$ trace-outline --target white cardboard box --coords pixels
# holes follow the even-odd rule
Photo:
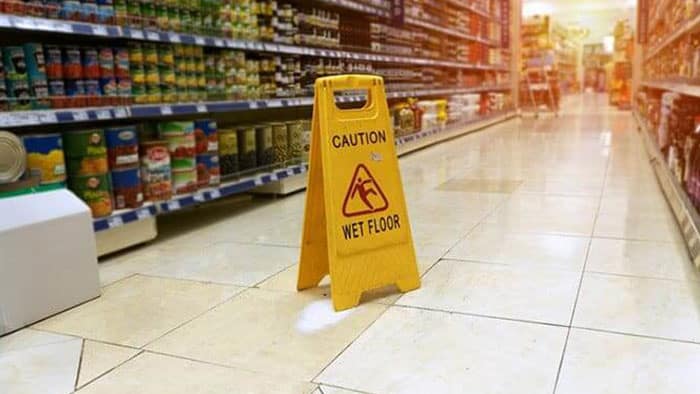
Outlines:
[[[87,206],[68,190],[59,190],[43,193],[0,199],[0,336],[99,296],[100,292],[95,241],[91,215]]]

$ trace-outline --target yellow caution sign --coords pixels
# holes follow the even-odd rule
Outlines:
[[[420,283],[415,254],[399,170],[382,77],[348,75],[321,78],[316,81],[311,140],[310,163],[300,264],[297,286],[298,290],[314,287],[329,273],[331,278],[331,295],[335,310],[344,310],[358,305],[363,291],[394,284],[403,292],[418,288]],[[358,109],[340,109],[336,104],[335,93],[348,90],[367,91],[366,105]]]

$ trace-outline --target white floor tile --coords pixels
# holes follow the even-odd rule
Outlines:
[[[187,281],[139,276],[134,276],[104,288],[101,297],[36,324],[37,328],[128,346],[141,347],[240,292],[243,288]]]
[[[425,275],[421,289],[405,294],[395,304],[426,308],[548,323],[569,325],[579,283],[580,276],[577,272],[519,267],[496,264],[474,263],[452,260],[442,260]]]
[[[487,394],[496,393],[551,393],[555,382],[556,374],[566,335],[564,328],[396,307],[392,307],[318,377],[319,382],[350,388],[366,392],[389,394],[398,393],[459,393],[470,392]]]
[[[554,268],[580,271],[583,267],[589,242],[588,238],[539,234],[529,234],[507,233],[501,228],[495,225],[484,224],[479,226],[471,232],[469,236],[452,248],[445,258],[499,263],[546,268]]]
[[[31,394],[35,393],[60,394],[67,394],[73,392],[80,358],[83,339],[34,330],[26,329],[0,338],[0,392],[16,394]]]
[[[616,276],[590,273],[586,273],[582,285],[576,308],[573,325],[578,327],[593,328],[625,333],[700,342],[700,309],[697,301],[700,296],[700,283],[694,282]]]
[[[688,256],[688,252],[685,245],[674,243],[643,241],[636,241],[593,238],[586,266],[586,271],[655,278],[683,280],[700,280],[700,277]]]
[[[639,394],[678,393],[699,393],[695,366],[700,365],[700,345],[614,334],[604,333],[578,329],[572,329],[568,341],[556,393],[561,394],[589,393],[606,394],[632,393]]]
[[[81,387],[98,377],[130,359],[139,353],[138,349],[124,347],[106,344],[89,340],[85,340],[80,365],[80,372],[77,386]]]
[[[295,293],[250,289],[200,317],[174,331],[150,345],[148,349],[168,354],[226,365],[243,369],[286,376],[296,380],[310,381],[370,324],[385,310],[386,306],[374,303],[364,304],[357,308],[338,313],[333,311],[330,300],[310,292]]]
[[[127,393],[140,394],[163,393],[182,394],[199,393],[226,394],[230,393],[261,394],[303,394],[310,393],[315,389],[313,384],[248,371],[244,369],[234,369],[149,353],[143,353],[82,389],[77,393],[84,394],[116,394]]]

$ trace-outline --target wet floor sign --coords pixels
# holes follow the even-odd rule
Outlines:
[[[310,166],[300,264],[297,288],[300,290],[316,286],[325,275],[330,274],[333,305],[337,311],[357,306],[364,291],[395,284],[402,293],[418,288],[420,283],[415,254],[399,170],[382,77],[348,75],[323,78],[316,80],[313,115]],[[335,102],[335,93],[348,90],[367,91],[367,100],[362,108],[340,109]]]

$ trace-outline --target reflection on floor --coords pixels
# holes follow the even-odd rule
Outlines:
[[[420,290],[401,296],[386,288],[366,295],[361,307],[340,313],[332,312],[327,279],[319,288],[297,294],[295,285],[304,195],[245,203],[226,203],[165,218],[167,231],[154,243],[105,260],[100,266],[103,297],[0,339],[0,393],[130,393],[555,393],[698,393],[697,368],[700,363],[700,279],[690,265],[675,222],[658,187],[630,114],[605,109],[606,97],[589,95],[570,100],[559,118],[515,120],[405,157],[400,161],[423,283]]]

